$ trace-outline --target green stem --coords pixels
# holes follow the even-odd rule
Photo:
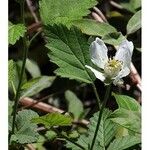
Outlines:
[[[17,110],[19,99],[20,93],[22,82],[23,76],[25,69],[26,60],[28,52],[28,48],[29,48],[27,44],[27,42],[26,35],[22,38],[23,42],[23,53],[24,51],[23,56],[23,61],[21,69],[21,73],[20,73],[18,86],[16,94],[14,101],[15,101],[14,103],[13,114],[12,112],[13,117],[12,124],[12,131],[10,137],[13,133],[14,135],[15,123],[15,122]],[[24,0],[21,4],[21,11],[22,23],[25,24],[25,17],[24,6],[25,2]]]
[[[100,110],[101,104],[101,102],[95,85],[93,82],[92,86],[96,97],[96,99],[98,106],[99,111]]]
[[[31,39],[29,42],[29,48],[32,42],[41,32],[42,31],[38,31]]]
[[[90,150],[94,150],[93,149],[97,135],[101,121],[103,111],[105,107],[110,94],[111,84],[110,84],[106,87],[106,91],[103,103],[102,103],[99,113],[98,120],[94,135],[90,149]]]
[[[64,135],[61,134],[61,136],[71,143],[75,145],[80,148],[80,149],[85,150],[85,148],[79,144],[70,139]]]

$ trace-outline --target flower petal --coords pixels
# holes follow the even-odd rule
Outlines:
[[[103,69],[104,69],[104,66],[107,61],[108,61],[108,57],[107,54],[108,50],[106,46],[102,40],[98,38],[97,37],[95,41],[91,43],[90,48],[90,53],[92,62],[99,67]]]
[[[118,51],[116,52],[115,59],[123,62],[123,68],[127,67],[130,68],[131,59],[133,51],[133,47],[134,49],[133,44],[134,43],[127,41],[129,40],[124,40],[120,45]]]
[[[97,78],[102,81],[106,80],[105,79],[105,76],[103,75],[104,74],[91,67],[87,65],[84,66],[86,67],[92,71],[96,77]]]
[[[127,67],[125,67],[125,68],[121,70],[117,76],[115,78],[113,82],[115,85],[118,83],[120,84],[121,78],[126,76],[130,73],[130,69]]]

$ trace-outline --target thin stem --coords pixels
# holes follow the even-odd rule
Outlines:
[[[93,149],[97,135],[101,121],[103,111],[105,107],[110,94],[111,84],[110,84],[106,87],[106,91],[103,103],[102,103],[99,113],[98,120],[94,135],[90,149],[90,150],[94,150]]]
[[[59,135],[57,136],[59,136],[72,143],[78,147],[83,150],[85,150],[85,148],[81,145],[77,143],[71,139],[69,138],[65,135],[61,133],[55,128],[52,129]]]
[[[101,102],[95,85],[93,82],[92,86],[96,97],[96,99],[98,106],[99,110],[100,110],[101,104]]]
[[[26,36],[25,36],[22,38],[23,42],[23,49],[24,53],[23,54],[23,61],[21,71],[19,78],[19,82],[16,94],[14,101],[15,101],[12,115],[13,115],[12,127],[12,131],[10,137],[13,133],[14,135],[15,123],[15,122],[17,110],[19,100],[21,85],[22,85],[22,81],[25,68],[26,60],[28,52],[28,48]],[[24,0],[21,4],[21,11],[22,23],[25,24],[25,17],[24,6],[25,2]]]
[[[29,48],[32,42],[41,32],[41,30],[36,33],[35,34],[31,39],[29,42],[29,46],[28,46]]]
[[[60,135],[68,141],[72,143],[78,147],[83,150],[85,150],[85,148],[79,144],[75,142],[64,135],[62,134]]]

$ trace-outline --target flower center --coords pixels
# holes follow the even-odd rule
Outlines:
[[[111,78],[116,77],[122,68],[122,62],[118,60],[113,59],[115,58],[111,59],[111,57],[106,64],[105,63],[104,70],[106,77]]]

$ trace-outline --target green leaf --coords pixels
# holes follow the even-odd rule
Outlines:
[[[39,67],[35,61],[28,59],[26,59],[26,68],[29,73],[30,73],[33,78],[35,78],[41,76],[40,68]]]
[[[129,0],[132,1],[134,9],[137,9],[141,7],[141,0]]]
[[[102,39],[105,43],[117,46],[118,45],[120,45],[125,38],[120,32],[112,32],[114,33],[110,33],[102,37]]]
[[[51,130],[50,130],[46,132],[45,136],[48,140],[52,140],[56,138],[57,137],[57,133]]]
[[[56,25],[54,26],[49,26],[47,29],[46,34],[48,42],[46,46],[48,48],[51,50],[48,54],[51,59],[51,61],[58,65],[60,67],[54,72],[58,75],[62,77],[67,77],[67,78],[79,80],[88,83],[92,83],[95,79],[94,75],[84,66],[86,65],[90,65],[91,63],[89,52],[89,46],[88,41],[85,36],[81,33],[81,31],[76,28],[72,27],[69,31],[66,27],[62,26],[58,26]]]
[[[69,90],[68,89],[65,93],[65,97],[67,101],[68,105],[68,112],[70,112],[74,115],[75,119],[79,119],[81,115],[84,111],[83,105],[79,98],[71,91]]]
[[[109,119],[108,118],[111,113],[112,112],[106,109],[105,109],[103,113],[102,119],[100,125],[97,136],[93,150],[104,150],[105,148],[110,142],[114,137],[116,133],[117,127],[113,122]],[[89,147],[92,141],[94,134],[97,123],[99,112],[96,112],[93,117],[90,119],[90,123],[88,127],[89,128],[87,134],[87,135],[85,134],[81,135],[76,142],[86,149]],[[67,141],[67,148],[71,148],[73,150],[82,150],[79,148],[75,145]]]
[[[120,4],[123,8],[133,13],[136,13],[137,9],[139,9],[141,6],[141,0],[130,0],[126,1],[122,0],[122,2]]]
[[[70,26],[74,20],[78,20],[82,19],[83,16],[87,16],[90,13],[89,8],[90,8],[94,7],[97,3],[97,1],[95,0],[61,0],[61,3],[60,0],[40,0],[39,4],[40,10],[40,14],[42,21],[45,25],[49,25],[58,24],[60,23],[65,25]]]
[[[127,25],[127,34],[131,34],[135,32],[141,28],[141,10],[137,12],[132,16]]]
[[[107,109],[104,109],[103,115],[102,118],[99,129],[97,136],[97,142],[98,146],[100,143],[100,146],[103,150],[104,148],[105,147],[106,147],[114,137],[116,133],[117,129],[117,127],[109,118],[110,114],[111,116],[111,111]],[[95,113],[93,117],[90,120],[89,131],[90,132],[89,135],[89,137],[92,139],[90,140],[91,142],[94,135],[95,129],[96,127],[99,114],[99,112],[98,112],[96,113]]]
[[[112,32],[116,32],[116,29],[112,26],[106,23],[101,23],[91,19],[83,19],[81,20],[77,20],[73,22],[73,25],[79,28],[79,30],[80,28],[82,32],[88,35],[99,36],[103,36],[107,34]]]
[[[20,37],[23,37],[26,31],[26,27],[22,24],[16,24],[16,25],[11,23],[10,21],[9,23],[9,38],[8,36],[9,44],[15,45],[13,44],[15,44],[17,40],[19,40]]]
[[[21,90],[21,97],[32,96],[38,93],[44,89],[47,88],[52,85],[53,81],[54,81],[55,77],[51,76],[53,77],[45,76],[40,76],[42,77],[34,78],[32,79],[22,85]]]
[[[18,72],[16,62],[12,61],[14,60],[9,60],[8,65],[8,80],[9,90],[12,91],[13,89],[15,95],[15,92],[19,82],[18,79]]]
[[[131,97],[125,95],[121,95],[113,93],[112,95],[114,96],[119,107],[120,108],[122,108],[133,111],[137,111],[140,112],[141,111],[141,107],[139,103],[134,99]]]
[[[125,136],[120,138],[115,139],[109,146],[107,150],[124,150],[133,146],[137,144],[141,143],[141,139],[139,137],[133,136],[127,135],[129,136]]]
[[[137,111],[133,111],[121,108],[120,108],[115,111],[113,113],[110,117],[111,120],[117,124],[123,127],[135,132],[139,134],[141,133],[141,116],[140,118],[141,114]]]
[[[14,141],[18,143],[23,144],[35,142],[38,138],[39,135],[37,131],[36,132],[37,126],[36,124],[31,122],[31,119],[39,116],[38,115],[36,112],[35,112],[31,110],[21,110],[23,111],[19,111],[16,117],[16,124],[15,133],[16,134],[12,135],[11,141]]]
[[[70,116],[63,115],[59,113],[50,113],[48,114],[47,114],[43,116],[36,118],[32,119],[32,122],[39,124],[43,124],[47,127],[58,126],[69,126],[71,125],[73,120],[72,119]]]

